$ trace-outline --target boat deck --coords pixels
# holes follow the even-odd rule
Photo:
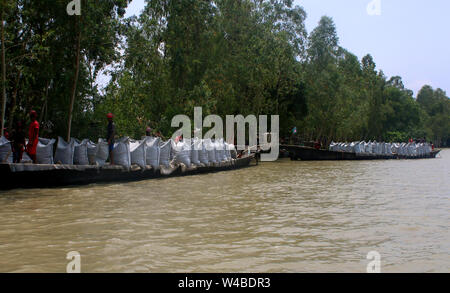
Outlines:
[[[388,155],[368,154],[362,154],[346,152],[340,152],[320,149],[320,150],[310,147],[291,145],[281,145],[279,149],[284,149],[289,152],[289,155],[292,161],[293,160],[318,161],[323,160],[380,160],[403,159],[426,159],[435,158],[440,151],[441,150],[435,150],[431,153],[419,156],[406,156],[395,154]]]
[[[188,168],[183,165],[171,165],[167,167],[162,166],[158,171],[148,166],[144,169],[134,165],[130,168],[126,168],[118,165],[106,165],[102,166],[90,165],[71,165],[53,164],[49,165],[39,164],[0,164],[0,189],[26,188],[45,187],[57,187],[71,185],[81,185],[94,183],[117,182],[121,182],[143,180],[176,176],[182,176],[223,171],[247,167],[254,158],[254,154],[227,162],[196,166]]]

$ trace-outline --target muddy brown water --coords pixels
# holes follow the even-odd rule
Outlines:
[[[366,272],[368,251],[377,251],[381,256],[381,272],[450,272],[450,150],[444,150],[437,159],[424,160],[292,162],[288,159],[234,171],[186,177],[144,181],[121,184],[97,184],[80,187],[0,191],[0,272],[66,272],[67,252],[76,251],[81,254],[81,272]]]

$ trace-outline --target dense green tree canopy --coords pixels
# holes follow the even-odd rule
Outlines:
[[[400,76],[387,77],[377,68],[374,57],[368,54],[360,60],[353,54],[340,46],[336,26],[330,17],[324,16],[309,35],[305,27],[306,12],[290,0],[176,0],[147,0],[145,9],[139,17],[123,18],[129,0],[94,1],[82,0],[82,15],[69,17],[66,12],[67,0],[9,0],[1,2],[4,36],[5,57],[6,127],[13,128],[16,121],[26,119],[31,108],[37,110],[43,127],[41,135],[54,137],[70,135],[81,138],[88,137],[93,139],[104,136],[105,114],[112,111],[115,115],[118,135],[140,138],[148,125],[168,137],[175,130],[170,127],[172,116],[179,114],[193,115],[194,106],[203,106],[203,115],[214,114],[222,116],[234,114],[280,114],[280,128],[282,137],[291,137],[291,130],[296,126],[301,140],[320,140],[327,143],[333,140],[406,140],[410,138],[424,138],[438,145],[449,145],[450,117],[449,99],[444,91],[425,85],[415,99],[411,90],[405,88]],[[110,82],[97,83],[99,77]]]

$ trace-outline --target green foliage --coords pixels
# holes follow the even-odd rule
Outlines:
[[[30,1],[26,0],[9,0],[4,8],[7,79],[7,125],[12,126],[15,120],[25,119],[30,109],[38,110],[43,127],[42,135],[55,137],[66,133],[68,113],[76,69],[77,43],[79,39],[80,66],[73,111],[72,136],[95,139],[105,135],[105,113],[114,112],[118,135],[140,138],[148,125],[168,137],[174,130],[170,125],[173,115],[184,114],[192,117],[194,107],[203,106],[203,115],[216,114],[220,115],[279,114],[281,136],[290,136],[293,127],[297,127],[300,139],[329,141],[371,140],[404,141],[411,137],[433,140],[436,145],[449,145],[450,120],[449,99],[444,91],[425,86],[414,100],[412,92],[404,87],[400,76],[388,78],[377,68],[373,56],[367,55],[360,60],[350,52],[340,46],[336,26],[331,18],[324,16],[308,36],[305,26],[306,12],[290,0],[231,1],[227,0],[147,0],[145,9],[139,17],[123,18],[129,0],[94,1],[82,0],[82,17],[67,16],[65,7],[69,1],[57,0]],[[97,83],[98,77],[110,76],[108,84],[102,89]]]

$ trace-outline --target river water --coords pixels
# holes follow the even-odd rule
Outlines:
[[[120,184],[102,184],[80,187],[2,191],[0,195],[0,272],[66,272],[67,254],[74,250],[81,254],[81,272],[366,272],[368,251],[376,251],[381,255],[381,272],[450,272],[450,150],[444,150],[440,158],[427,160],[292,162],[288,159],[234,171],[178,178],[171,178]]]

